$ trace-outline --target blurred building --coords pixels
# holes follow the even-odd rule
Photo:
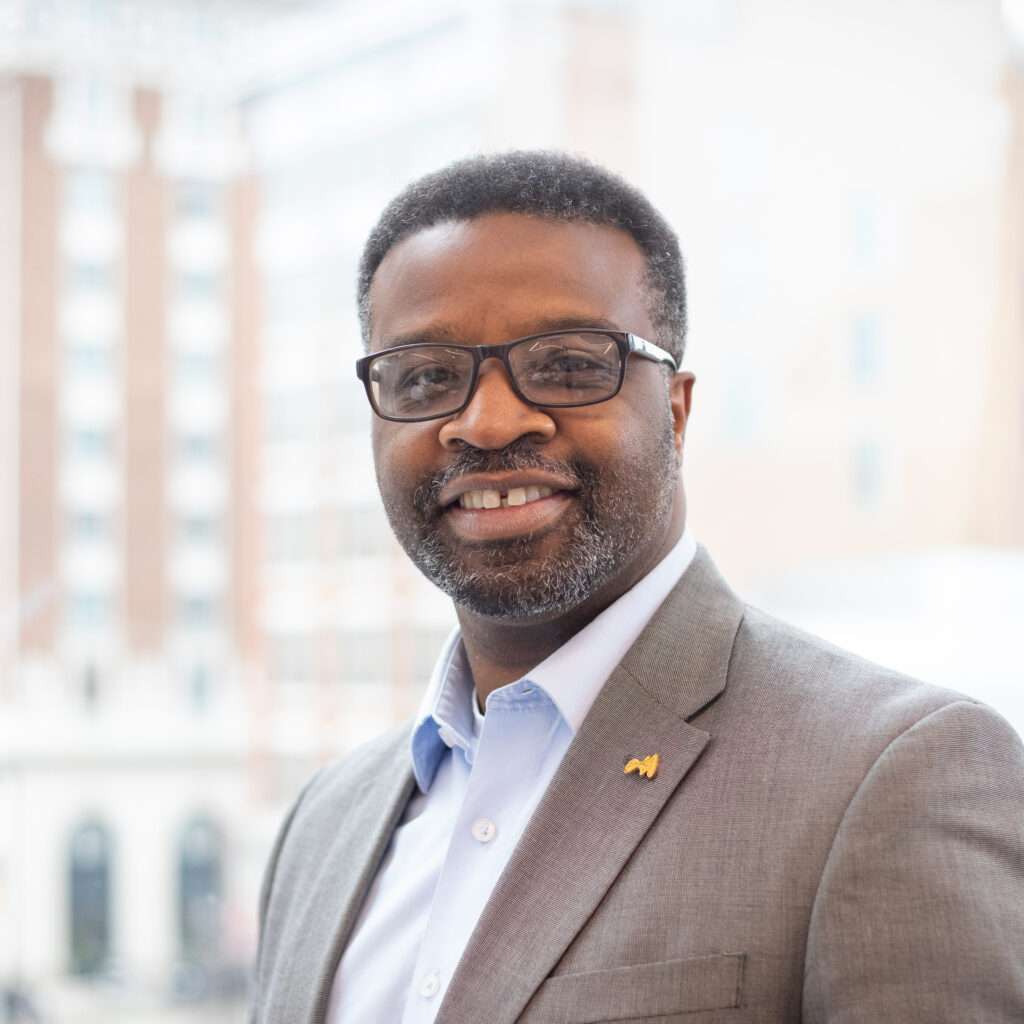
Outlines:
[[[251,892],[238,887],[251,775],[246,678],[257,650],[252,504],[257,459],[253,387],[256,316],[251,258],[256,192],[243,171],[228,111],[118,82],[113,76],[21,74],[0,78],[3,233],[2,437],[3,656],[0,696],[0,978],[39,981],[117,975],[129,985],[160,991],[195,983],[195,972],[244,968],[251,946]]]
[[[869,3],[785,5],[685,4],[648,39],[641,66],[646,68],[649,188],[679,228],[689,263],[692,303],[691,365],[698,373],[688,472],[694,525],[734,581],[742,586],[816,562],[964,544],[1019,546],[1024,542],[1024,481],[1021,296],[1022,257],[1019,68],[997,4]]]

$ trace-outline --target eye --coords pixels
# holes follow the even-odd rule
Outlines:
[[[538,368],[546,372],[555,372],[564,374],[579,373],[595,370],[599,371],[606,368],[603,364],[586,353],[566,351],[551,357],[543,362]]]
[[[403,375],[399,383],[400,389],[409,390],[435,388],[447,386],[455,379],[455,375],[450,368],[437,364],[415,367]]]
[[[433,402],[448,395],[462,387],[464,382],[464,375],[454,368],[438,362],[428,362],[406,369],[400,374],[395,386],[395,399],[407,408]]]
[[[565,349],[552,350],[533,360],[527,371],[530,380],[535,383],[572,382],[578,386],[589,381],[604,381],[615,371],[606,361],[589,352]]]

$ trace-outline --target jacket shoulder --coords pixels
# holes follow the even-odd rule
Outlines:
[[[367,783],[384,771],[392,772],[401,765],[403,756],[408,760],[408,743],[411,727],[410,723],[405,722],[361,744],[342,756],[327,763],[314,775],[298,798],[298,814],[304,816],[321,812],[329,807],[335,810],[343,810],[352,799],[364,790]]]
[[[293,802],[280,827],[264,872],[260,904],[260,923],[266,918],[274,889],[284,876],[286,889],[290,884],[289,880],[302,877],[323,859],[337,832],[338,823],[345,820],[363,804],[381,778],[390,776],[400,764],[410,725],[406,724],[395,728],[359,746],[341,758],[325,765],[309,780]]]
[[[349,926],[368,872],[372,870],[387,841],[394,815],[400,812],[413,781],[406,745],[410,728],[406,724],[364,744],[318,771],[297,797],[283,823],[265,869],[260,900],[260,935],[254,991],[254,1020],[282,1020],[281,1006],[308,1002],[310,996],[296,991],[294,979],[301,976],[310,983],[310,962],[300,967],[286,964],[299,948],[328,948],[338,930]]]
[[[729,674],[730,695],[759,710],[762,722],[774,718],[815,733],[841,735],[848,744],[858,736],[889,740],[948,704],[967,703],[982,707],[982,703],[955,690],[938,687],[874,663],[782,621],[752,606],[747,606],[732,651]]]

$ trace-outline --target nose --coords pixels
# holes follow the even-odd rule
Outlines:
[[[456,416],[444,422],[439,433],[439,440],[446,449],[453,450],[468,444],[474,447],[492,450],[504,448],[521,437],[529,435],[539,442],[549,441],[556,432],[555,422],[546,412],[521,400],[513,390],[505,368],[498,362],[488,359],[482,364],[475,392],[466,408]]]

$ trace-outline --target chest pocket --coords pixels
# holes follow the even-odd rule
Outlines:
[[[542,984],[527,1007],[523,1020],[552,1024],[591,1024],[738,1007],[742,1001],[744,954],[717,954],[590,972],[552,976]]]

